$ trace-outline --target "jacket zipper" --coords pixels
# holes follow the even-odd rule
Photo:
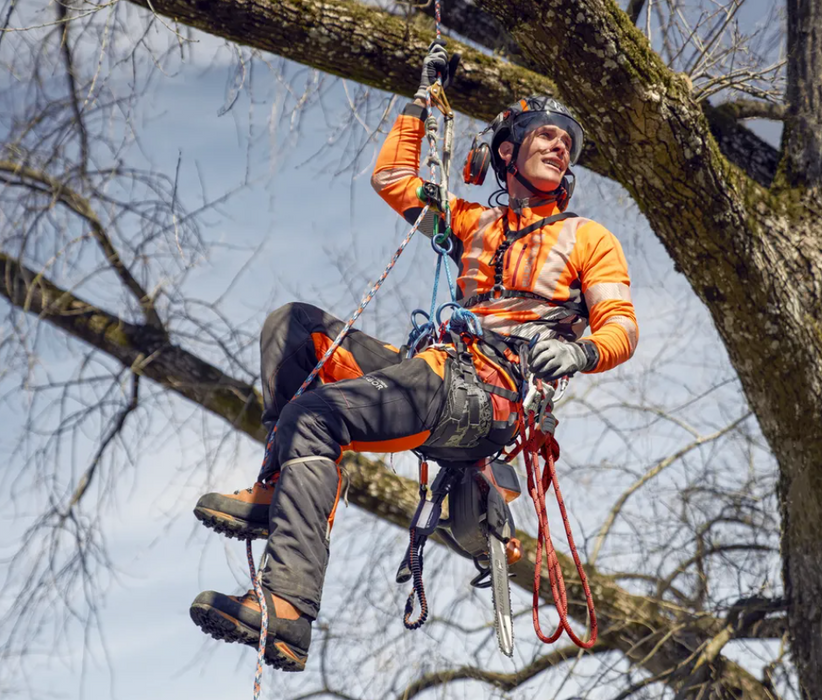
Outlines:
[[[513,288],[516,284],[516,280],[520,265],[523,257],[529,245],[525,244],[521,250],[517,260],[511,280],[511,285]]]

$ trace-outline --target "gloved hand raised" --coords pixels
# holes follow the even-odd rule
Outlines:
[[[580,371],[587,371],[595,368],[599,358],[596,348],[591,342],[585,343],[570,342],[555,338],[538,341],[529,353],[529,367],[531,371],[537,378],[549,381]]]
[[[425,100],[427,96],[429,87],[436,82],[437,78],[441,78],[443,87],[448,86],[455,72],[460,59],[460,54],[454,54],[449,61],[448,51],[444,48],[447,42],[443,39],[436,39],[430,46],[423,63],[420,85],[414,96],[415,99]]]

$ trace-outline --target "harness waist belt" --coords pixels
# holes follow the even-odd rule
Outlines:
[[[521,290],[501,289],[491,290],[491,291],[478,294],[464,300],[457,300],[462,307],[467,309],[478,304],[488,301],[512,298],[526,298],[544,302],[556,306],[548,297],[532,292]]]

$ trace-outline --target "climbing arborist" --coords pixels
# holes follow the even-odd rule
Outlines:
[[[564,106],[551,98],[531,97],[509,107],[492,122],[490,152],[476,143],[466,164],[466,180],[476,182],[487,158],[508,197],[507,203],[488,207],[449,196],[454,244],[450,256],[459,264],[458,297],[482,322],[482,335],[452,332],[444,344],[427,347],[413,355],[358,331],[351,331],[306,392],[290,401],[344,324],[340,320],[309,304],[290,304],[270,314],[260,336],[265,423],[276,426],[258,482],[251,488],[227,495],[209,494],[201,498],[194,513],[209,527],[238,538],[268,537],[261,580],[269,617],[266,662],[284,670],[303,670],[308,653],[312,624],[319,612],[331,530],[342,486],[340,462],[343,451],[380,452],[417,450],[433,459],[471,462],[496,454],[515,437],[523,377],[519,360],[524,342],[531,347],[525,354],[534,376],[548,381],[577,372],[605,372],[631,357],[638,335],[626,262],[617,239],[599,224],[565,211],[574,188],[570,168],[582,151],[583,129]],[[417,191],[424,183],[418,174],[429,87],[439,78],[447,84],[450,62],[442,41],[437,41],[425,56],[419,92],[397,119],[380,152],[371,183],[382,199],[413,223],[423,210]],[[209,591],[198,595],[190,608],[194,622],[217,639],[257,645],[262,611],[253,592],[239,598]],[[593,333],[581,338],[588,323]]]

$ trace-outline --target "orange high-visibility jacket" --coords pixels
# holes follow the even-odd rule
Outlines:
[[[518,213],[507,207],[488,207],[450,196],[453,235],[458,239],[451,255],[459,265],[458,296],[480,319],[484,328],[506,335],[529,337],[540,331],[552,330],[566,338],[579,339],[589,322],[592,333],[583,340],[596,344],[600,358],[595,372],[608,370],[630,358],[638,342],[638,327],[630,293],[630,280],[624,255],[616,237],[596,222],[580,217],[573,217],[540,227],[538,222],[560,212],[554,202],[532,208],[524,207]],[[414,222],[423,208],[415,192],[423,182],[418,173],[424,128],[425,110],[411,102],[397,119],[380,152],[371,183],[384,200],[410,222]],[[509,236],[515,239],[504,253],[502,285],[505,289],[531,293],[531,298],[514,297],[498,298],[476,297],[494,290],[494,255],[505,239],[504,217],[507,217]],[[531,226],[529,233],[517,234]]]

